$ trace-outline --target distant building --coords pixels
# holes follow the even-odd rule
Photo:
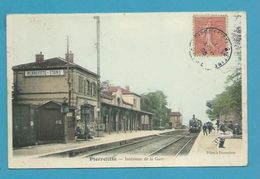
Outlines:
[[[220,114],[219,118],[221,123],[224,123],[224,121],[230,122],[231,120],[233,124],[239,123],[237,124],[242,125],[241,117],[235,112],[231,111],[227,114]]]
[[[182,128],[182,119],[181,115],[182,116],[180,112],[170,112],[169,117],[170,115],[170,121],[169,119],[170,124],[172,127],[173,128],[177,129]]]

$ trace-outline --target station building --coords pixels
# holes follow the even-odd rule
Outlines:
[[[102,91],[101,95],[102,103],[101,102],[102,110],[103,124],[105,124],[105,131],[109,132],[113,131],[118,132],[122,131],[147,130],[152,130],[153,122],[153,114],[149,112],[141,110],[140,106],[141,100],[141,96],[135,93],[130,91],[129,87],[123,88],[119,86],[112,86]]]
[[[180,112],[170,112],[169,117],[170,115],[170,119],[169,121],[172,127],[173,128],[178,129],[182,128],[182,120],[181,116],[182,116]]]
[[[13,114],[13,146],[31,145],[34,143],[45,143],[61,141],[71,141],[75,139],[75,129],[80,126],[84,131],[88,130],[93,136],[100,132],[118,132],[130,130],[145,130],[152,129],[152,115],[151,113],[140,110],[140,96],[125,89],[118,87],[112,87],[101,93],[101,109],[97,109],[98,103],[98,93],[97,84],[98,78],[97,74],[85,68],[74,63],[74,56],[71,52],[67,52],[64,58],[57,57],[48,59],[44,59],[44,55],[40,53],[35,56],[35,62],[13,66]],[[101,120],[98,120],[98,112],[101,111]]]
[[[66,101],[73,107],[80,108],[82,104],[88,104],[94,107],[97,105],[97,74],[86,69],[74,63],[73,62],[73,53],[67,54],[65,59],[58,57],[44,60],[44,55],[41,53],[36,55],[35,62],[19,65],[13,67],[14,85],[14,99],[15,103],[29,104],[40,105],[50,101],[62,102]]]
[[[36,55],[34,62],[25,64],[18,65],[13,67],[13,116],[15,120],[13,123],[13,131],[17,134],[26,133],[21,131],[21,126],[27,122],[26,117],[22,118],[22,114],[27,114],[29,109],[29,115],[36,113],[39,115],[31,117],[31,121],[27,128],[35,128],[36,135],[40,141],[47,141],[63,139],[68,139],[72,140],[74,137],[74,129],[76,125],[82,121],[82,111],[88,111],[87,117],[90,128],[94,128],[97,120],[97,74],[86,69],[74,63],[73,54],[70,52],[66,52],[65,59],[58,57],[48,59],[44,59],[44,55],[41,53]],[[66,113],[66,119],[70,119],[67,124],[63,115]],[[66,132],[70,128],[70,133],[66,134]],[[64,109],[68,111],[61,111]]]

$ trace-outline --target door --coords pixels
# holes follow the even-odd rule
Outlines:
[[[34,145],[36,141],[36,136],[34,128],[34,115],[35,111],[34,108],[29,105],[24,105],[26,104],[19,105],[15,104],[14,106],[13,104],[13,146],[16,147],[21,147],[25,146]]]
[[[39,112],[39,128],[38,137],[39,141],[51,142],[55,141],[59,141],[64,140],[64,122],[62,114],[59,106],[54,107],[54,106],[45,106],[41,108]]]

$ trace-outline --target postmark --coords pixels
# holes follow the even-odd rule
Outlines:
[[[190,43],[190,56],[192,60],[203,68],[207,70],[218,69],[222,67],[230,60],[232,53],[232,44],[227,34],[226,26],[227,16],[193,16],[193,37]]]

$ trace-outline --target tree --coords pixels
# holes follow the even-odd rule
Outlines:
[[[206,106],[209,108],[206,112],[211,120],[215,119],[220,117],[221,114],[227,115],[231,112],[233,112],[237,114],[240,118],[241,121],[242,117],[242,89],[241,74],[241,70],[236,68],[235,72],[227,77],[227,83],[226,81],[227,86],[224,91],[220,94],[216,95],[216,97],[212,100],[207,102]]]
[[[109,80],[105,80],[107,81],[102,81],[100,87],[100,91],[104,91],[108,90],[111,86],[111,84]]]
[[[227,114],[231,112],[233,112],[237,114],[240,118],[241,121],[242,119],[242,76],[241,61],[242,57],[241,44],[241,15],[236,15],[235,18],[235,22],[234,29],[231,36],[233,44],[234,50],[234,54],[237,58],[237,66],[233,71],[227,78],[226,81],[226,85],[227,85],[224,91],[220,94],[216,95],[216,97],[212,100],[207,102],[206,106],[208,107],[208,108],[206,112],[208,115],[210,119],[212,119],[219,118],[221,114]]]
[[[154,128],[156,128],[160,126],[160,119],[161,121],[161,125],[163,126],[167,123],[169,122],[169,110],[167,107],[167,98],[165,94],[161,91],[154,91],[156,92],[151,92],[146,94],[142,94],[141,97],[141,110],[147,111],[152,113],[154,114],[153,118],[153,122]]]

